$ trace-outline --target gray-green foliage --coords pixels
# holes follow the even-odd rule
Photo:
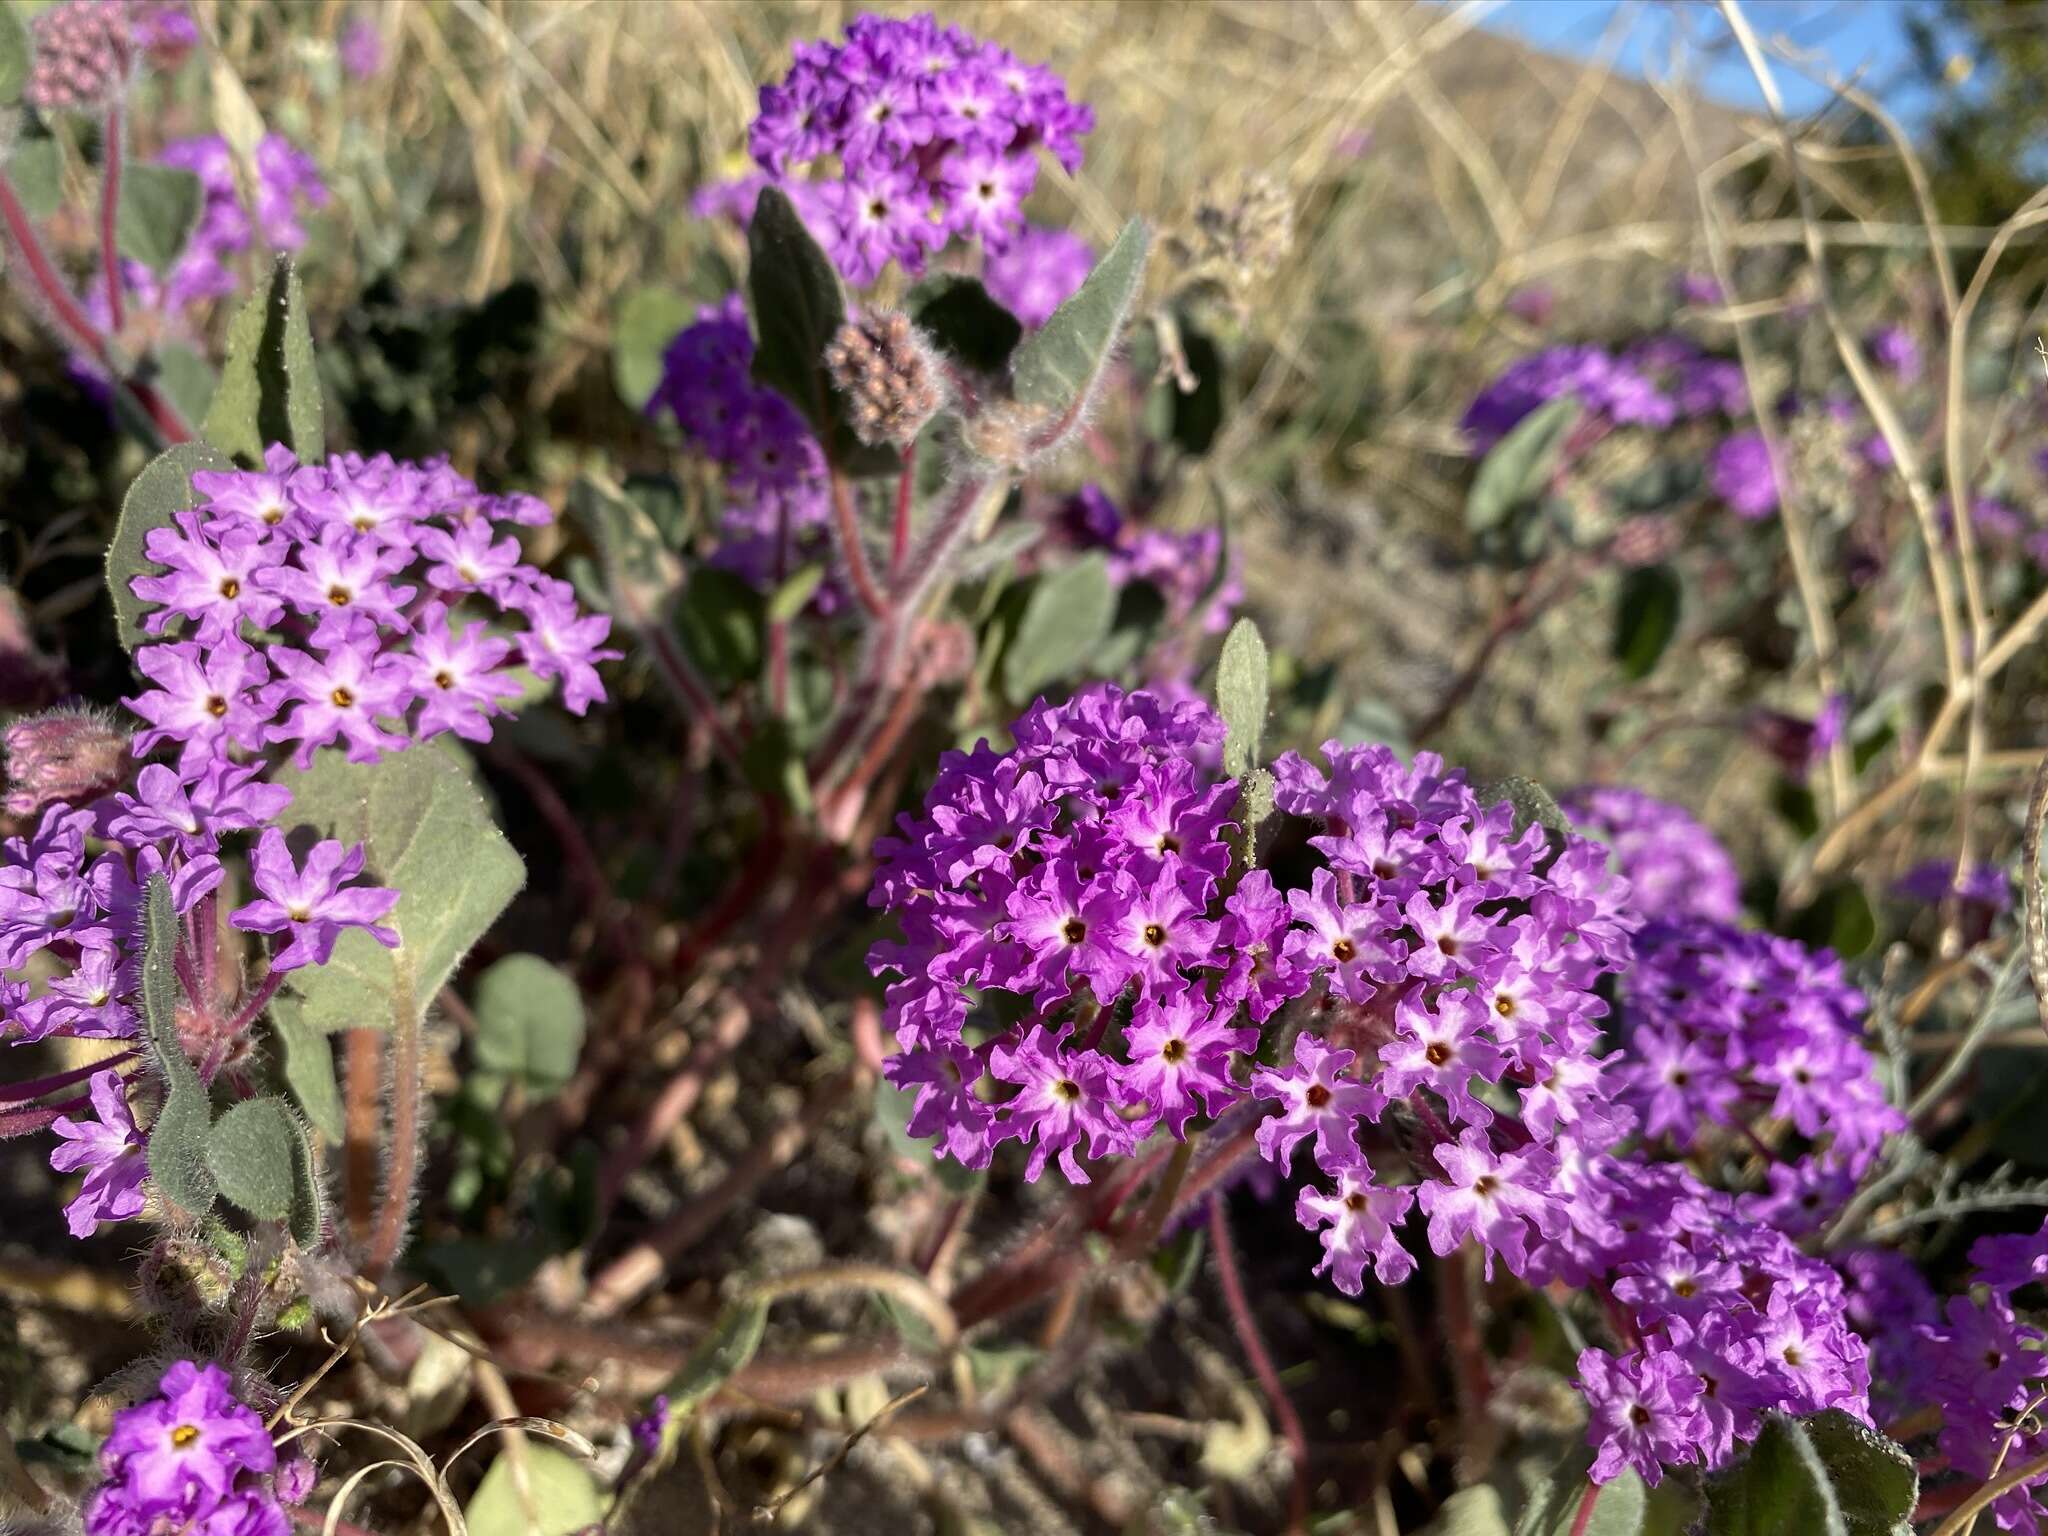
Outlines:
[[[1683,590],[1677,573],[1665,565],[1633,568],[1624,574],[1617,597],[1612,652],[1625,677],[1637,681],[1652,672],[1676,635],[1682,610]]]
[[[1006,650],[1003,665],[1004,689],[1009,698],[1020,703],[1035,697],[1044,687],[1082,671],[1109,635],[1116,613],[1116,596],[1103,555],[1093,552],[1048,573],[1032,588],[1017,629]]]
[[[757,336],[753,370],[754,379],[782,394],[805,415],[821,438],[827,437],[833,426],[823,352],[846,319],[845,299],[836,268],[811,237],[786,195],[771,187],[762,193],[748,231],[750,308]]]
[[[1564,443],[1580,415],[1580,403],[1572,396],[1561,396],[1543,404],[1520,421],[1485,455],[1468,493],[1465,512],[1467,527],[1476,534],[1499,527],[1514,509],[1536,499],[1548,485]]]
[[[278,1047],[279,1068],[284,1081],[309,1122],[332,1141],[344,1135],[344,1111],[334,1074],[333,1053],[327,1034],[303,1019],[296,1008],[274,1008],[270,1014],[270,1027]]]
[[[304,463],[325,456],[322,398],[303,290],[291,258],[279,254],[265,285],[244,303],[229,327],[227,357],[204,422],[205,439],[246,466],[259,464],[269,443],[282,442]]]
[[[266,1096],[237,1103],[223,1112],[210,1128],[206,1161],[224,1198],[259,1220],[288,1222],[295,1238],[304,1245],[318,1240],[320,1221],[320,1195],[312,1152],[303,1126],[282,1098]]]
[[[224,455],[206,443],[193,441],[175,446],[149,463],[131,484],[107,550],[105,572],[121,642],[131,652],[147,638],[139,626],[146,609],[129,587],[136,576],[161,574],[164,568],[146,559],[145,542],[152,529],[170,526],[176,513],[196,506],[200,499],[190,483],[193,471],[225,471],[235,467]]]
[[[388,1028],[403,1011],[416,1018],[433,1000],[468,950],[496,919],[524,883],[524,865],[499,831],[460,751],[437,741],[367,764],[349,763],[339,750],[321,750],[309,770],[281,769],[276,779],[294,793],[289,818],[295,826],[311,826],[319,836],[364,845],[366,881],[402,892],[386,923],[400,934],[400,950],[388,950],[356,928],[341,934],[328,965],[297,970],[274,1007],[297,1023],[327,1032],[360,1027]]]
[[[1051,316],[1044,327],[1022,340],[1012,359],[1013,395],[1022,404],[1046,408],[1056,419],[1076,419],[1092,394],[1120,334],[1125,320],[1143,283],[1150,238],[1142,220],[1129,221],[1083,285]]]
[[[477,1063],[487,1071],[521,1081],[530,1097],[546,1098],[560,1091],[574,1074],[586,1030],[585,1005],[574,981],[560,969],[535,955],[521,953],[504,956],[483,972],[476,985],[473,1006],[477,1024],[475,1051]]]
[[[1227,729],[1223,752],[1224,770],[1230,777],[1241,777],[1259,762],[1262,736],[1267,713],[1270,665],[1266,646],[1254,621],[1241,617],[1227,635],[1219,658],[1216,682],[1217,706]]]
[[[764,1338],[769,1307],[767,1298],[747,1295],[725,1306],[712,1328],[664,1388],[673,1417],[679,1419],[703,1402],[753,1360]]]
[[[161,274],[175,262],[185,248],[203,205],[203,190],[196,175],[182,168],[139,162],[123,166],[114,226],[118,253]]]
[[[207,1091],[183,1047],[177,1021],[180,988],[175,961],[182,925],[174,907],[168,882],[160,873],[148,879],[144,908],[144,954],[141,978],[148,1055],[164,1087],[164,1100],[150,1129],[147,1157],[150,1178],[160,1197],[183,1219],[197,1221],[211,1211],[218,1189],[207,1155],[212,1116]]]
[[[604,1501],[587,1463],[545,1442],[529,1439],[522,1456],[523,1469],[516,1470],[512,1455],[503,1451],[494,1459],[463,1513],[470,1536],[571,1536],[598,1526],[604,1518]]]
[[[1918,1500],[1918,1474],[1910,1454],[1836,1409],[1799,1419],[1772,1413],[1744,1459],[1709,1481],[1705,1529],[1709,1536],[1778,1536],[1790,1530],[1820,1536],[1910,1536],[1912,1512]]]
[[[17,7],[12,4],[0,4],[0,107],[9,106],[18,101],[29,77],[33,58],[33,49],[27,28]]]
[[[614,312],[612,366],[614,383],[621,397],[636,410],[645,408],[662,378],[665,351],[670,341],[695,318],[698,306],[686,296],[667,286],[649,283],[627,291]]]

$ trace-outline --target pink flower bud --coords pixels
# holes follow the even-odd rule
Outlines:
[[[110,714],[68,707],[20,720],[0,732],[0,748],[5,752],[8,792],[0,806],[15,816],[30,816],[56,801],[84,804],[116,788],[127,778],[130,735],[117,727]]]
[[[60,0],[33,20],[34,64],[23,96],[31,105],[42,111],[94,109],[117,97],[125,86],[132,50],[129,14],[124,0]]]

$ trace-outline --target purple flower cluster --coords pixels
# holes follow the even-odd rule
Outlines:
[[[1649,925],[1639,937],[1637,964],[1624,980],[1620,997],[1628,1057],[1615,1074],[1623,1101],[1641,1116],[1643,1135],[1689,1150],[1712,1125],[1740,1134],[1754,1120],[1779,1120],[1809,1146],[1804,1157],[1774,1156],[1767,1192],[1742,1197],[1742,1207],[1754,1219],[1798,1235],[1811,1231],[1847,1198],[1874,1160],[1886,1136],[1904,1128],[1903,1118],[1887,1101],[1860,1032],[1863,997],[1845,981],[1835,957],[1790,940],[1743,930],[1726,923],[1694,920]]]
[[[2011,906],[2010,878],[2000,866],[1984,864],[1959,875],[1954,859],[1934,859],[1917,864],[1898,879],[1891,888],[1896,896],[1935,907],[1953,897],[1964,904],[1981,908],[1988,915],[2001,914]]]
[[[1684,1165],[1584,1152],[1557,1180],[1572,1209],[1569,1238],[1548,1247],[1530,1278],[1592,1286],[1611,1299],[1611,1316],[1629,1347],[1618,1355],[1590,1347],[1578,1357],[1579,1381],[1590,1408],[1588,1439],[1597,1448],[1591,1476],[1602,1483],[1630,1467],[1654,1485],[1667,1465],[1718,1466],[1759,1431],[1765,1412],[1808,1413],[1831,1407],[1868,1419],[1869,1365],[1865,1342],[1849,1324],[1847,1290],[1836,1271],[1742,1209],[1739,1201],[1707,1187]]]
[[[1059,76],[923,14],[899,20],[863,14],[848,26],[844,43],[799,43],[790,72],[781,82],[761,87],[759,115],[749,129],[749,151],[777,186],[805,185],[804,168],[832,167],[829,178],[809,181],[817,196],[806,218],[847,278],[861,286],[871,282],[892,259],[914,274],[953,237],[979,238],[989,250],[1002,250],[1022,229],[1022,204],[1036,183],[1036,150],[1043,145],[1071,174],[1081,163],[1079,137],[1093,127],[1092,111],[1069,100]]]
[[[138,754],[175,745],[186,779],[243,753],[289,744],[304,767],[318,748],[339,743],[359,763],[448,731],[474,742],[491,738],[491,719],[525,691],[518,669],[561,684],[565,705],[579,715],[604,694],[593,664],[618,654],[601,648],[611,621],[582,613],[570,586],[527,564],[508,526],[548,523],[551,510],[531,495],[485,496],[445,463],[337,456],[322,465],[303,465],[274,445],[262,471],[197,472],[192,483],[204,501],[146,539],[145,554],[167,571],[133,581],[134,594],[151,607],[142,627],[163,641],[137,651],[136,666],[155,687],[126,702],[148,724],[135,743]]]
[[[1093,269],[1094,252],[1086,241],[1067,230],[1027,224],[1015,239],[989,253],[981,277],[989,294],[1028,328],[1042,327],[1058,307],[1080,287]]]
[[[1478,451],[1491,447],[1541,404],[1568,395],[1576,397],[1589,413],[1612,423],[1664,427],[1676,420],[1676,406],[1642,371],[1598,346],[1568,345],[1541,350],[1510,365],[1475,397],[1460,423]]]
[[[1707,828],[1681,808],[1628,786],[1587,786],[1561,797],[1560,805],[1576,828],[1610,848],[1632,890],[1632,907],[1647,919],[1675,922],[1693,918],[1719,922],[1734,922],[1741,908],[1739,875],[1731,858]]]
[[[1968,1289],[1938,1305],[1919,1283],[1914,1320],[1891,1319],[1885,1337],[1897,1345],[1881,1357],[1903,1402],[1939,1407],[1941,1420],[1937,1446],[1950,1468],[1979,1482],[2048,1454],[2048,1427],[2040,1412],[2048,1390],[2048,1335],[2018,1295],[2048,1279],[2048,1223],[2034,1234],[1981,1237],[1968,1252],[1972,1270]],[[1990,1509],[2000,1529],[2036,1533],[2048,1522],[2048,1489],[2037,1479],[2007,1492]]]
[[[1781,490],[1765,440],[1760,432],[1744,431],[1725,438],[1713,449],[1708,468],[1708,479],[1715,494],[1743,521],[1758,521],[1770,516],[1779,506]]]
[[[782,395],[753,381],[750,370],[755,348],[742,298],[736,294],[701,310],[696,321],[676,336],[665,351],[663,376],[648,404],[649,412],[667,408],[692,446],[721,468],[728,500],[720,516],[720,539],[712,564],[738,573],[758,588],[769,588],[806,561],[826,559],[830,551],[828,482],[822,448],[804,420]],[[813,600],[825,612],[836,607],[840,594],[828,581]]]
[[[160,1532],[189,1532],[196,1536],[285,1536],[291,1527],[279,1495],[310,1492],[310,1464],[298,1459],[281,1463],[260,1415],[234,1396],[229,1376],[218,1365],[178,1361],[165,1370],[156,1395],[119,1411],[99,1455],[107,1481],[91,1496],[84,1510],[85,1536],[154,1536]]]

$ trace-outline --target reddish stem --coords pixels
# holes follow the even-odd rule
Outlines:
[[[111,1069],[134,1059],[139,1053],[133,1049],[65,1072],[22,1082],[0,1085],[0,1102],[22,1102],[84,1081],[101,1071]]]
[[[903,463],[896,492],[889,573],[892,588],[900,581],[904,564],[908,558],[915,487],[915,466],[916,444],[914,440],[903,451]]]
[[[1225,1201],[1219,1199],[1211,1203],[1209,1226],[1219,1280],[1242,1349],[1288,1443],[1293,1464],[1289,1525],[1291,1533],[1305,1529],[1307,1517],[1308,1444],[1305,1430],[1267,1350],[1240,1276],[1229,1230]]]
[[[874,579],[861,535],[850,482],[842,472],[834,469],[830,476],[834,529],[848,573],[849,582],[861,606],[871,617],[882,618],[889,613],[889,604]]]
[[[102,271],[104,277],[111,330],[119,333],[125,322],[124,300],[117,243],[117,220],[122,181],[124,152],[122,111],[118,98],[107,107],[104,132],[103,155],[104,162],[100,214],[100,236]]]
[[[0,1113],[0,1141],[44,1130],[57,1118],[89,1106],[89,1096],[80,1096],[54,1105],[41,1105]]]
[[[1602,1490],[1603,1485],[1589,1481],[1581,1500],[1568,1536],[1585,1536]]]
[[[284,979],[284,974],[274,969],[268,973],[256,992],[237,1013],[229,1027],[230,1037],[237,1035],[249,1028],[278,991]]]

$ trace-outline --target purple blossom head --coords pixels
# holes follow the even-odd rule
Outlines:
[[[126,1536],[158,1530],[194,1531],[223,1536],[282,1536],[290,1528],[268,1480],[277,1468],[277,1454],[258,1414],[234,1396],[229,1375],[217,1365],[178,1361],[163,1374],[156,1395],[117,1412],[99,1457],[107,1479],[88,1501],[85,1512],[85,1536]]]
[[[40,111],[92,110],[119,96],[125,88],[135,46],[126,5],[115,0],[62,0],[37,14],[32,23],[33,65],[23,98]]]
[[[931,254],[955,237],[979,238],[990,251],[1001,251],[1023,231],[1022,204],[1035,178],[1041,147],[1071,173],[1080,163],[1079,137],[1092,127],[1092,112],[1070,101],[1058,76],[925,14],[899,19],[862,14],[848,26],[844,41],[800,44],[788,75],[760,89],[760,113],[749,128],[749,148],[771,184],[814,191],[826,217],[806,219],[848,279],[864,287],[891,261],[919,274]]]
[[[1729,435],[1713,451],[1709,465],[1709,481],[1716,495],[1744,521],[1758,521],[1771,515],[1779,506],[1780,488],[1773,470],[1769,450],[1761,433],[1750,431]]]
[[[990,295],[1028,328],[1041,327],[1061,304],[1078,289],[1093,268],[1094,252],[1086,241],[1067,230],[1027,224],[1013,240],[989,253],[983,269],[983,281]]]
[[[1676,417],[1673,402],[1637,367],[1593,345],[1569,345],[1550,348],[1515,362],[1494,379],[1472,402],[1460,423],[1476,449],[1482,452],[1496,443],[1542,403],[1567,395],[1578,399],[1591,417],[1620,425],[1668,426]]]
[[[1559,803],[1575,827],[1608,847],[1630,886],[1634,908],[1648,918],[1666,920],[1700,918],[1731,923],[1740,914],[1740,880],[1732,859],[1709,830],[1680,807],[1626,786],[1588,786],[1565,795]]]

